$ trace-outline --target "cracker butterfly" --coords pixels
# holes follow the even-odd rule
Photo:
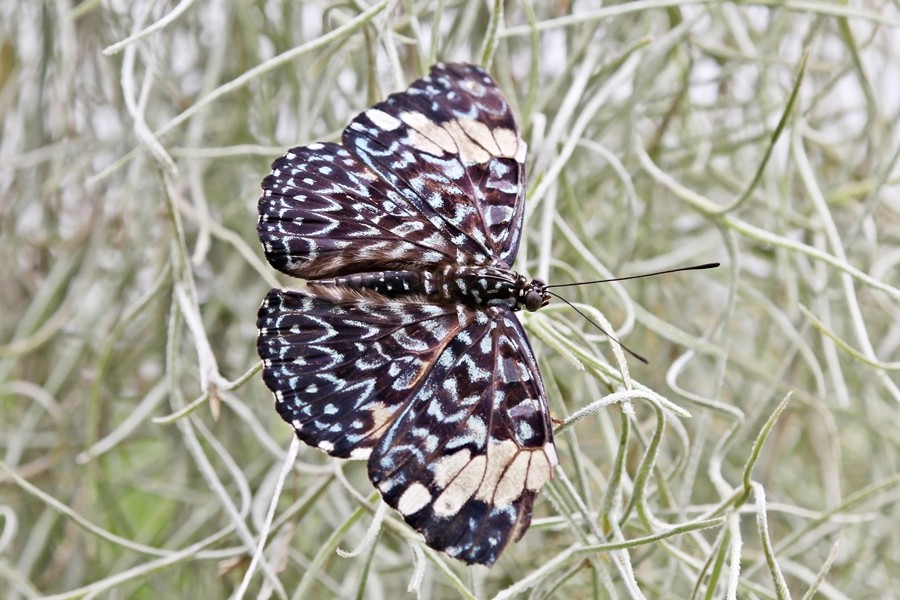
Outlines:
[[[531,346],[514,312],[524,308],[532,312],[549,302],[545,283],[511,271],[522,233],[526,148],[508,104],[494,80],[480,67],[467,64],[436,64],[428,75],[357,116],[343,132],[341,143],[318,143],[292,149],[274,163],[259,202],[258,232],[268,261],[282,272],[307,280],[305,291],[271,289],[260,308],[258,350],[264,362],[264,381],[275,394],[277,410],[301,440],[336,457],[367,460],[369,477],[387,503],[424,536],[427,544],[467,563],[493,564],[511,539],[518,540],[528,528],[536,495],[558,464],[545,390]]]

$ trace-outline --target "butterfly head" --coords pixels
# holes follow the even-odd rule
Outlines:
[[[529,283],[524,277],[520,275],[517,282],[517,294],[516,296],[517,306],[520,310],[523,306],[527,311],[534,312],[548,304],[550,300],[546,282],[541,279],[535,278]]]

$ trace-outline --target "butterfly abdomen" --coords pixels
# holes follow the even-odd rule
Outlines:
[[[377,300],[390,299],[411,302],[425,302],[437,304],[462,304],[473,307],[504,306],[516,311],[525,306],[524,296],[535,287],[535,282],[528,283],[524,277],[513,271],[497,267],[478,267],[445,265],[432,270],[415,271],[407,270],[396,270],[361,273],[326,279],[308,281],[309,290],[321,298],[334,302],[373,299]]]
[[[379,300],[390,299],[412,301],[427,298],[429,287],[427,273],[407,270],[389,270],[385,271],[358,273],[333,278],[307,281],[307,285],[311,292],[320,298],[334,302],[361,299],[372,299]]]

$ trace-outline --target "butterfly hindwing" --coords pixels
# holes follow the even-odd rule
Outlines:
[[[261,306],[258,317],[258,351],[264,362],[263,378],[276,397],[276,408],[284,420],[291,424],[304,442],[341,458],[365,458],[401,409],[409,403],[422,378],[429,370],[449,337],[460,328],[459,316],[453,307],[404,303],[385,305],[372,302],[352,302],[336,304],[304,292],[272,289]]]
[[[451,339],[417,389],[410,405],[402,412],[380,440],[369,461],[369,476],[387,502],[401,513],[409,524],[424,534],[427,544],[468,563],[493,564],[509,541],[518,539],[530,524],[533,503],[538,490],[551,477],[557,458],[543,384],[524,331],[509,309],[498,307],[475,313],[469,325]]]

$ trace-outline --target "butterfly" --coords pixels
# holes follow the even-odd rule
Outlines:
[[[522,236],[526,148],[508,103],[494,80],[482,68],[469,64],[436,64],[425,77],[356,116],[342,134],[341,143],[316,143],[292,149],[274,162],[259,201],[258,233],[268,260],[279,271],[306,280],[306,290],[272,289],[258,312],[258,346],[265,384],[274,392],[278,412],[303,442],[338,458],[367,460],[368,476],[385,501],[434,548],[469,564],[493,565],[510,540],[519,540],[529,526],[536,496],[558,465],[546,392],[533,351],[515,311],[540,309],[550,300],[543,280],[530,280],[511,270]]]

